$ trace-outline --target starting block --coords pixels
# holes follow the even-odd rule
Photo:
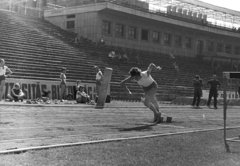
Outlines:
[[[166,122],[167,123],[171,123],[172,121],[172,117],[167,117]]]
[[[166,117],[166,123],[171,123],[172,121],[172,117]],[[157,123],[163,123],[164,121],[164,117],[161,117],[160,121]]]

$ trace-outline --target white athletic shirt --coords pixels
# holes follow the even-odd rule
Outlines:
[[[101,80],[101,78],[102,72],[100,71],[98,71],[96,75],[96,80]],[[101,74],[101,75],[100,76],[100,74]]]
[[[67,76],[63,73],[60,74],[61,83],[64,83],[66,82],[66,77]],[[65,82],[64,82],[64,81],[65,81]]]
[[[5,66],[4,67],[0,67],[0,76],[7,74],[6,73],[6,69],[9,67]]]
[[[151,76],[150,74],[148,77],[147,71],[143,71],[142,73],[141,71],[142,76],[140,80],[137,81],[137,82],[140,86],[147,87],[151,85],[154,81],[152,77]]]

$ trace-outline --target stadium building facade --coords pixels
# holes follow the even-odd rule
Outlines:
[[[135,8],[131,5],[122,5],[121,3],[109,2],[104,2],[100,3],[83,4],[78,6],[73,6],[57,9],[49,10],[45,10],[44,14],[44,18],[50,22],[64,29],[73,31],[97,43],[102,37],[107,45],[117,46],[125,48],[167,53],[174,53],[179,55],[190,56],[194,56],[198,55],[203,56],[218,56],[238,59],[240,56],[240,33],[226,29],[209,26],[205,23],[206,19],[206,16],[199,18],[199,15],[195,17],[193,16],[189,18],[183,16],[181,17],[174,17],[168,13],[164,14],[152,13],[145,10],[139,10],[139,8]]]

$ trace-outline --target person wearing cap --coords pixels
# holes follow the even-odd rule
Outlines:
[[[11,101],[16,102],[20,101],[23,102],[24,93],[22,92],[21,87],[19,83],[15,83],[12,90],[11,89],[11,94],[8,94],[7,96],[10,100]]]
[[[64,66],[62,69],[62,73],[60,75],[60,82],[61,80],[60,85],[60,90],[61,88],[60,95],[60,101],[63,102],[65,98],[66,92],[66,74],[65,76],[66,72],[66,68]]]
[[[214,73],[213,77],[214,78],[210,80],[206,83],[210,85],[209,97],[208,98],[207,106],[210,108],[210,105],[212,97],[214,97],[214,108],[217,109],[217,101],[218,93],[217,89],[219,85],[220,87],[220,82],[216,79],[216,75]]]
[[[96,102],[97,100],[99,95],[102,82],[103,76],[103,75],[100,69],[96,66],[94,66],[95,71],[96,75]]]
[[[12,72],[6,65],[5,67],[5,63],[4,59],[0,59],[0,102],[2,102],[2,98],[4,93],[5,82],[5,78],[9,76],[9,75],[13,73]],[[6,74],[7,73],[9,74]]]
[[[90,101],[90,96],[85,92],[84,91],[84,87],[85,86],[81,85],[79,86],[79,90],[76,95],[76,102],[79,103],[89,103]]]
[[[202,94],[202,90],[203,82],[199,75],[196,75],[194,81],[193,79],[193,84],[192,82],[194,89],[194,97],[192,102],[192,106],[195,106],[195,103],[198,109],[199,107],[199,105]]]

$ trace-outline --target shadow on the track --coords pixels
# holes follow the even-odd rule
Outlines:
[[[152,130],[152,126],[154,126],[154,124],[149,124],[151,125],[144,125],[135,127],[127,128],[118,128],[118,129],[120,132],[123,131],[121,132],[126,131],[148,131]]]

